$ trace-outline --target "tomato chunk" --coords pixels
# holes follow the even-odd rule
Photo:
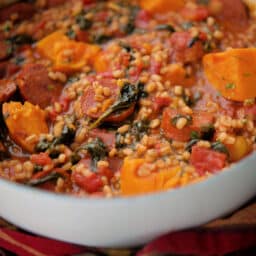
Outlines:
[[[191,158],[190,157],[190,162],[196,169],[199,174],[200,175],[204,175],[206,171],[207,172],[214,173],[220,170],[225,167],[227,158],[226,154],[220,153],[208,148],[198,146],[194,146],[192,149]]]
[[[170,39],[171,49],[172,47],[171,57],[172,61],[177,62],[188,63],[198,61],[204,55],[203,46],[201,41],[197,41],[192,45],[190,47],[190,43],[193,38],[192,37],[189,32],[177,32],[173,33]]]
[[[79,186],[85,190],[86,192],[90,193],[99,192],[103,186],[103,183],[100,176],[98,176],[94,173],[87,177],[79,173],[75,173],[73,176],[74,180],[78,186]]]
[[[44,165],[51,164],[52,162],[52,161],[48,154],[46,153],[42,153],[38,154],[33,154],[31,157],[31,162],[32,162],[39,165]]]

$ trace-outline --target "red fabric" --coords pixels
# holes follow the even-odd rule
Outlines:
[[[165,253],[199,255],[203,256],[214,255],[221,255],[250,247],[256,245],[256,230],[246,231],[188,231],[172,233],[159,238],[153,241],[137,252],[136,256],[145,256],[154,253]],[[74,245],[49,239],[26,234],[20,232],[2,228],[0,231],[0,248],[2,248],[22,256],[65,256],[88,252],[89,248]]]

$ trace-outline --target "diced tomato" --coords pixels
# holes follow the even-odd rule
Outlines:
[[[90,137],[95,138],[100,138],[104,143],[105,144],[110,148],[113,148],[115,145],[115,133],[113,132],[101,129],[94,129],[90,131]]]
[[[147,28],[149,22],[151,17],[150,18],[150,14],[144,10],[140,10],[137,15],[135,21],[135,23],[136,27],[144,29],[145,28]]]
[[[118,157],[110,157],[108,160],[109,164],[109,168],[114,172],[116,172],[120,170],[123,163],[123,159],[122,159]]]
[[[60,98],[59,102],[62,107],[62,111],[64,112],[68,110],[70,102],[70,100],[66,95],[62,95]]]
[[[186,7],[181,11],[181,15],[186,19],[190,21],[202,21],[206,19],[209,15],[209,12],[207,8],[202,6],[199,6],[195,8]]]
[[[155,97],[153,100],[153,109],[157,114],[162,108],[167,107],[170,105],[171,101],[171,97],[163,97],[157,96],[159,97]]]
[[[112,170],[110,168],[106,167],[99,167],[97,171],[100,176],[104,176],[105,177],[110,181],[110,180],[113,176],[114,174]]]
[[[170,39],[171,49],[172,47],[171,56],[172,61],[185,63],[194,62],[200,59],[204,54],[203,46],[201,41],[196,41],[192,46],[188,46],[193,38],[189,32],[177,32],[173,33]]]
[[[89,193],[93,193],[98,192],[102,189],[103,185],[103,183],[100,176],[99,176],[94,173],[93,172],[90,176],[86,177],[79,173],[75,173],[73,176],[75,183],[87,192]]]
[[[166,137],[172,139],[179,141],[185,142],[189,140],[192,131],[200,131],[202,127],[206,126],[213,123],[213,115],[209,113],[205,112],[199,112],[195,113],[191,116],[192,118],[192,123],[187,125],[182,129],[178,129],[172,122],[173,118],[181,114],[182,116],[182,113],[174,109],[170,109],[166,108],[163,113],[161,127]]]
[[[42,153],[42,152],[38,154],[35,154],[31,155],[31,159],[30,157],[31,162],[36,163],[34,164],[43,165],[41,166],[47,165],[52,163],[52,160],[47,153]]]
[[[162,63],[156,61],[152,58],[150,62],[150,68],[149,72],[152,74],[160,74],[161,69],[162,65]]]
[[[79,41],[84,42],[88,42],[89,40],[89,36],[88,31],[80,30],[79,29],[76,33],[76,39]]]
[[[211,173],[214,173],[220,170],[225,167],[227,158],[226,154],[214,151],[214,150],[203,147],[198,146],[194,146],[193,148],[192,146],[192,151],[190,159],[190,163],[194,166],[199,174],[200,175],[204,175],[207,171]]]

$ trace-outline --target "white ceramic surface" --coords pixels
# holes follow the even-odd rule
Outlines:
[[[142,244],[151,240],[164,233],[200,225],[230,212],[244,203],[251,198],[256,195],[256,154],[254,154],[233,167],[200,183],[161,193],[130,198],[100,199],[89,199],[58,195],[0,180],[0,216],[29,231],[52,238],[84,245],[104,247],[128,247]]]

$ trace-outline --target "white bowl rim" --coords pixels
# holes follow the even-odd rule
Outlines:
[[[185,186],[163,191],[154,192],[150,193],[131,196],[124,196],[108,198],[96,197],[80,197],[69,194],[63,194],[52,192],[45,190],[32,187],[0,178],[0,186],[4,185],[12,188],[22,192],[32,192],[38,196],[43,197],[48,197],[49,199],[56,200],[68,201],[72,200],[72,203],[79,204],[103,204],[101,203],[108,204],[123,204],[130,203],[135,201],[142,201],[140,202],[151,200],[154,198],[159,198],[163,199],[172,195],[178,193],[182,190],[184,191],[191,188],[196,187],[199,189],[205,187],[210,183],[214,183],[218,179],[219,179],[223,176],[228,175],[232,175],[232,172],[237,172],[242,171],[240,167],[247,163],[246,162],[254,159],[256,164],[256,152],[254,152],[249,155],[243,159],[238,162],[233,164],[229,167],[225,168],[225,170],[218,172],[202,181],[186,185]]]

